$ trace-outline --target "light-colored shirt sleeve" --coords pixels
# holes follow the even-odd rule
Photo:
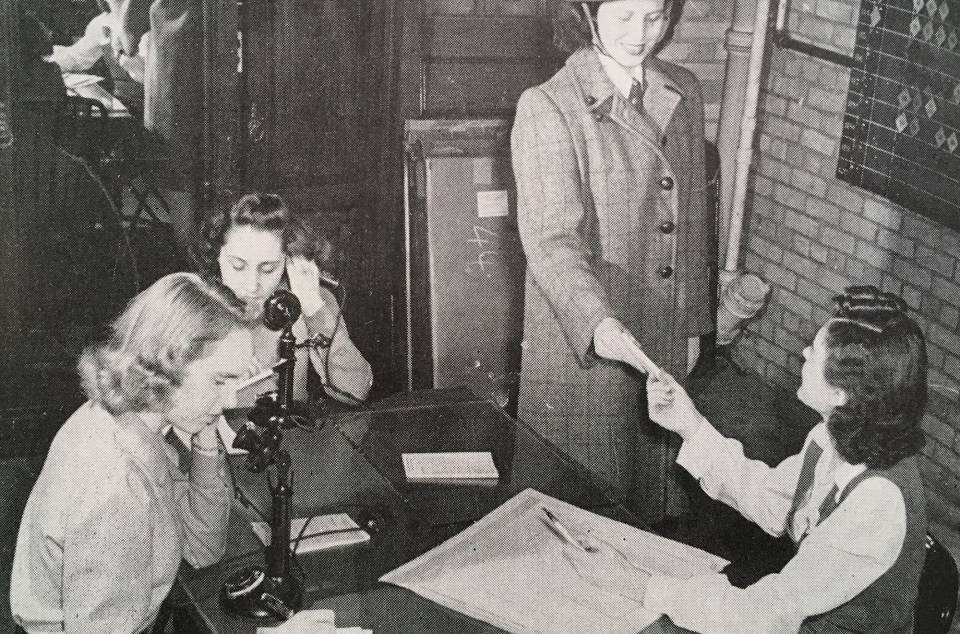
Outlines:
[[[83,504],[74,505],[66,520],[62,555],[63,573],[63,620],[65,633],[99,633],[134,634],[149,626],[151,617],[151,590],[153,583],[153,534],[150,520],[152,502],[145,483],[136,473],[123,469],[116,469],[94,485],[95,492],[84,499]]]
[[[817,436],[818,428],[811,431],[800,454],[787,458],[776,467],[771,467],[761,461],[748,459],[744,456],[743,447],[739,441],[722,436],[709,422],[704,421],[692,438],[684,442],[676,462],[696,478],[707,495],[734,508],[769,534],[780,537],[786,530],[786,518],[792,503],[802,464],[803,455],[812,437]]]
[[[668,615],[675,624],[697,632],[779,634],[797,632],[805,618],[834,609],[852,599],[891,567],[899,555],[906,532],[906,506],[899,488],[884,477],[871,477],[860,483],[831,515],[806,535],[796,554],[780,573],[768,575],[746,589],[735,588],[723,574],[702,575],[685,580],[657,575],[651,578],[644,599],[645,608]],[[784,503],[780,492],[791,478],[795,487],[799,465],[789,459],[773,470],[744,458],[739,443],[724,438],[712,428],[698,430],[686,458],[691,466],[706,468],[699,476],[708,493],[720,499],[736,501],[736,506],[766,522],[765,530],[779,527],[782,532],[790,503]],[[760,484],[743,481],[721,481],[722,476],[734,479],[760,477]],[[718,443],[711,458],[703,442]]]
[[[88,70],[99,60],[103,53],[103,47],[110,44],[110,18],[108,13],[102,13],[91,20],[88,24],[82,37],[73,44],[69,46],[54,45],[52,54],[47,57],[45,61],[54,62],[59,66],[62,72],[78,72]]]

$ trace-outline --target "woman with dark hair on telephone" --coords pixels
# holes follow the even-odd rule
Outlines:
[[[216,210],[204,219],[193,252],[194,259],[203,274],[221,280],[245,304],[245,314],[254,335],[254,362],[250,372],[252,376],[268,370],[278,362],[278,342],[281,332],[267,329],[261,322],[265,301],[279,288],[289,288],[301,302],[302,316],[292,327],[298,342],[310,340],[319,344],[299,348],[295,365],[294,399],[308,401],[307,376],[308,362],[319,376],[327,395],[347,404],[356,404],[366,399],[372,385],[372,368],[350,339],[336,295],[320,280],[328,278],[323,269],[332,249],[330,243],[319,237],[293,213],[280,196],[272,194],[245,194],[229,209]],[[258,382],[239,396],[240,406],[250,406],[257,394],[273,388]],[[274,379],[269,375],[263,380],[268,383]]]
[[[150,629],[184,559],[195,567],[211,565],[223,557],[231,500],[225,469],[225,454],[215,429],[224,409],[235,407],[237,383],[249,364],[252,338],[242,318],[242,308],[229,291],[190,272],[165,276],[135,298],[114,324],[108,342],[86,349],[80,361],[80,375],[88,401],[69,418],[57,434],[23,512],[12,570],[10,602],[14,619],[27,633],[43,632],[136,634]],[[188,440],[175,449],[175,433]]]
[[[900,297],[869,287],[852,287],[836,299],[836,310],[805,350],[798,398],[821,415],[824,421],[810,431],[802,451],[772,468],[761,462],[745,458],[740,442],[722,437],[698,411],[682,387],[665,372],[647,379],[650,419],[684,438],[677,462],[698,479],[705,492],[731,506],[772,535],[789,534],[797,549],[781,571],[771,571],[747,588],[735,588],[722,573],[678,579],[639,570],[606,553],[593,558],[570,551],[571,562],[584,574],[618,592],[626,592],[642,600],[645,608],[668,615],[676,625],[698,632],[765,634],[862,632],[910,634],[925,553],[926,515],[924,491],[915,456],[925,443],[921,425],[927,397],[927,361],[924,338]]]

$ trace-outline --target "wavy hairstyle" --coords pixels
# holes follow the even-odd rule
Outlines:
[[[558,0],[556,5],[553,17],[553,43],[556,48],[568,54],[580,49],[592,46],[592,31],[583,10],[583,3],[564,0]],[[672,36],[677,22],[682,11],[683,0],[664,0],[664,8],[669,14],[669,26],[664,36],[655,48],[654,53],[661,49]],[[592,20],[596,21],[598,8],[601,2],[593,1],[586,3]]]
[[[219,256],[228,232],[234,227],[249,226],[259,230],[274,233],[280,236],[284,251],[287,255],[304,257],[315,261],[322,270],[330,270],[334,255],[332,244],[316,232],[300,218],[295,215],[279,195],[266,193],[249,193],[241,196],[229,209],[218,209],[207,215],[202,222],[196,242],[192,245],[191,256],[198,270],[205,275],[214,279],[220,279]]]
[[[120,316],[112,324],[110,337],[105,343],[88,347],[81,356],[79,366],[82,385],[87,397],[114,415],[133,412],[164,410],[170,406],[169,399],[175,389],[181,385],[187,364],[207,355],[210,346],[226,337],[234,329],[246,327],[243,320],[243,306],[227,288],[212,280],[207,280],[196,274],[180,272],[165,276],[135,297]]]
[[[920,451],[926,441],[920,425],[927,402],[927,356],[923,334],[914,320],[908,316],[906,303],[895,294],[882,292],[872,286],[848,287],[843,294],[835,298],[834,318],[828,323],[827,338],[828,355],[825,366],[825,378],[830,385],[845,390],[848,401],[833,411],[827,423],[840,455],[851,464],[863,463],[872,468],[888,468],[904,458]]]

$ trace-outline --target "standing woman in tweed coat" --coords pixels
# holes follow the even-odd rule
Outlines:
[[[512,136],[513,165],[518,189],[518,225],[528,263],[519,416],[589,470],[614,498],[625,502],[650,523],[683,512],[686,500],[674,476],[675,441],[648,420],[645,410],[643,355],[675,376],[685,376],[696,357],[697,336],[711,331],[708,239],[714,222],[705,201],[704,116],[700,86],[691,72],[650,55],[664,41],[681,0],[594,0],[590,2],[559,2],[554,41],[571,54],[563,68],[544,84],[526,90],[519,100]]]

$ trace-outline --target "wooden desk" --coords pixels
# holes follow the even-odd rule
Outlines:
[[[402,588],[376,582],[379,576],[431,549],[528,487],[635,526],[640,523],[621,506],[611,502],[582,469],[543,441],[523,423],[512,420],[489,402],[480,400],[464,389],[404,393],[374,404],[372,410],[330,415],[324,426],[311,434],[294,429],[285,435],[284,447],[290,452],[296,472],[294,476],[293,518],[325,512],[347,511],[354,519],[371,519],[375,525],[370,543],[337,551],[314,553],[298,558],[306,575],[304,605],[335,609],[338,626],[372,627],[377,634],[492,633],[501,630],[447,609]],[[256,627],[223,614],[217,601],[221,583],[232,571],[251,563],[262,563],[262,549],[248,525],[254,514],[235,504],[226,557],[220,564],[203,570],[185,572],[180,576],[195,618],[212,633],[255,633]],[[399,454],[412,451],[491,451],[500,474],[499,483],[490,487],[408,484],[405,479]],[[265,512],[269,512],[269,495],[262,474],[251,474],[237,461],[236,477],[245,494]],[[679,632],[663,618],[644,633]]]

